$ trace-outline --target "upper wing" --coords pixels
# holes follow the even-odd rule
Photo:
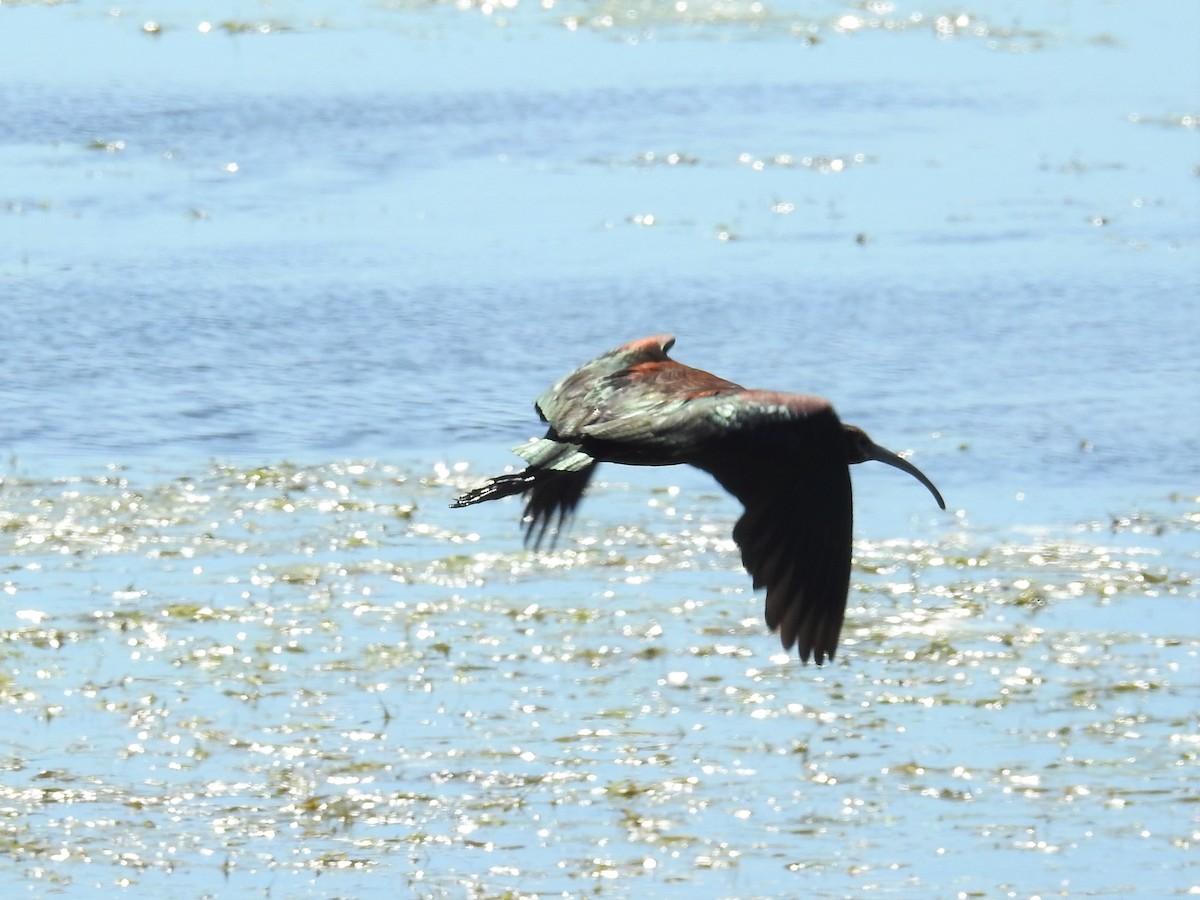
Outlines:
[[[640,364],[668,361],[666,353],[675,340],[668,334],[633,342],[602,355],[561,380],[537,399],[537,409],[542,418],[551,424],[546,437],[533,439],[513,450],[530,464],[523,472],[499,476],[458,498],[453,505],[463,506],[520,493],[526,496],[524,515],[526,542],[538,548],[548,534],[555,535],[580,502],[595,469],[596,460],[582,449],[579,427],[592,409],[591,395],[611,376]]]
[[[611,391],[610,379],[638,364],[669,362],[667,352],[676,341],[672,335],[658,335],[631,342],[599,356],[557,382],[538,397],[536,407],[539,413],[557,434],[565,436],[577,436],[585,421],[594,414],[598,400],[602,400],[605,393]]]
[[[725,430],[694,463],[710,473],[746,507],[732,533],[756,588],[766,588],[765,618],[770,629],[778,630],[785,650],[795,645],[802,660],[812,657],[818,664],[834,657],[843,620],[849,583],[852,545],[852,496],[844,430],[831,406],[820,398],[746,391],[730,416],[720,415]]]

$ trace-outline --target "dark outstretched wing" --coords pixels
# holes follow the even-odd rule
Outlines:
[[[529,461],[529,466],[521,472],[497,476],[456,499],[450,506],[457,508],[517,494],[527,495],[523,516],[526,543],[539,549],[548,534],[553,538],[578,505],[596,467],[596,461],[580,450],[577,444],[547,438],[531,440],[513,451]]]
[[[523,517],[526,544],[539,550],[548,534],[552,547],[563,525],[574,513],[596,468],[597,464],[593,463],[577,471],[533,470],[536,475],[528,492]]]
[[[452,509],[518,494],[527,495],[523,517],[526,544],[539,549],[549,533],[552,542],[563,524],[574,512],[597,465],[593,462],[577,470],[567,471],[529,467],[521,472],[494,477],[481,486],[461,495],[451,505]]]
[[[521,474],[527,479],[526,504],[523,514],[526,544],[538,550],[549,533],[552,545],[565,521],[572,516],[581,499],[596,467],[596,461],[580,449],[578,443],[559,440],[549,436],[532,440],[513,450],[528,462],[530,466]]]
[[[732,532],[756,588],[766,588],[765,618],[770,629],[778,631],[785,650],[795,646],[802,661],[811,658],[819,664],[834,657],[842,625],[849,583],[852,543],[852,497],[844,429],[830,405],[821,398],[747,391],[734,406],[727,397],[719,413],[724,430],[695,464],[706,470],[743,503],[744,512]]]

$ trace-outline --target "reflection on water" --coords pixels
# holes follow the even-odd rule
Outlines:
[[[1200,302],[1195,225],[1195,85],[1186,81],[1200,6],[1004,2],[953,12],[918,4],[587,3],[329,4],[309,0],[217,18],[209,5],[3,4],[0,32],[0,335],[0,445],[7,461],[0,484],[0,697],[10,724],[0,780],[5,876],[37,893],[90,897],[100,885],[184,894],[412,896],[672,896],[1169,894],[1194,887],[1195,634]],[[537,557],[519,549],[516,502],[451,512],[449,499],[514,459],[505,450],[538,429],[531,399],[579,362],[623,341],[667,330],[678,335],[677,358],[754,386],[821,393],[888,447],[913,451],[953,510],[936,516],[918,487],[858,466],[854,587],[839,663],[819,670],[779,656],[728,538],[737,506],[697,472],[608,470],[559,550]]]
[[[53,481],[5,477],[0,533],[10,566],[0,583],[9,601],[0,639],[8,663],[0,691],[10,722],[3,803],[18,814],[8,827],[10,863],[33,883],[70,894],[97,883],[201,892],[219,884],[238,893],[321,890],[386,893],[399,881],[421,896],[596,892],[794,896],[817,878],[829,894],[953,887],[969,893],[1008,883],[1025,895],[1065,887],[1073,893],[1112,888],[1111,873],[1090,863],[1116,853],[1144,853],[1135,889],[1155,894],[1179,887],[1193,837],[1179,804],[1194,776],[1193,668],[1200,637],[1175,611],[1195,604],[1193,549],[1200,515],[1196,497],[1089,530],[1000,543],[966,527],[935,540],[860,540],[840,661],[820,669],[787,658],[764,629],[728,536],[732,512],[720,495],[600,484],[570,542],[540,557],[517,548],[514,503],[472,516],[445,507],[474,473],[350,464],[213,469],[148,478],[126,471]]]

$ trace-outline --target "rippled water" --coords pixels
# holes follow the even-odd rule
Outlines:
[[[1200,311],[1195,4],[995,4],[954,14],[918,4],[548,3],[202,5],[0,5],[0,444],[7,458],[0,481],[0,697],[10,726],[0,761],[0,871],[31,896],[91,896],[97,888],[186,896],[1165,896],[1197,891],[1197,723]],[[698,472],[608,470],[556,553],[522,551],[514,502],[449,511],[451,497],[515,461],[506,450],[535,430],[532,397],[577,363],[619,342],[664,330],[679,335],[675,356],[750,385],[823,393],[885,445],[914,452],[952,507],[940,515],[920,486],[887,470],[856,467],[857,564],[839,661],[819,670],[778,654],[728,535],[737,507]]]
[[[371,464],[212,470],[142,483],[117,470],[93,479],[3,480],[6,614],[2,692],[10,720],[2,786],[6,866],[40,895],[122,886],[177,894],[496,896],[594,895],[827,896],[1164,894],[1185,888],[1194,874],[1195,819],[1188,814],[1196,765],[1195,624],[1182,625],[1176,608],[1195,609],[1194,563],[1200,501],[1179,499],[1153,514],[1032,539],[995,541],[960,527],[933,541],[898,537],[860,542],[841,662],[818,670],[771,650],[728,538],[726,498],[610,482],[571,546],[542,557],[514,549],[496,512],[469,532],[443,502],[468,476]],[[1110,866],[1114,857],[1140,859],[1136,868]]]

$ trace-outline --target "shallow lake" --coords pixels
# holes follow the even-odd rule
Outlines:
[[[758,2],[150,3],[0,5],[0,567],[0,879],[25,896],[86,897],[101,889],[176,897],[915,897],[1185,896],[1199,891],[1200,664],[1200,179],[1199,5],[997,2],[956,10],[916,3]],[[738,505],[698,471],[606,469],[554,551],[524,550],[514,501],[451,511],[454,496],[518,461],[507,450],[538,430],[532,398],[579,363],[621,342],[662,331],[678,335],[674,357],[752,386],[817,393],[934,478],[951,508],[941,513],[921,486],[886,467],[857,466],[855,568],[843,644],[833,665],[805,666],[778,651],[730,536]]]

